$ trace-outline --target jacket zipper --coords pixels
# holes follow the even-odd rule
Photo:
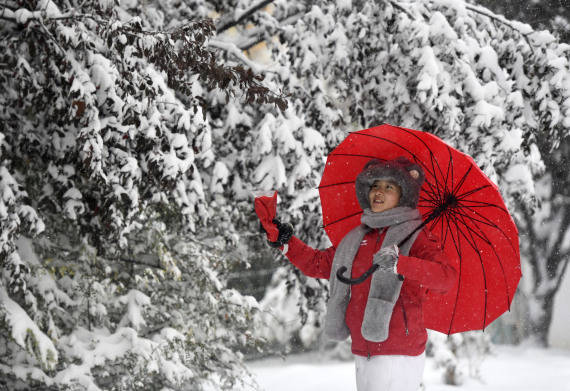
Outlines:
[[[406,336],[410,335],[409,334],[408,326],[407,317],[404,305],[403,300],[401,300],[401,305],[403,316],[404,321],[405,331]]]

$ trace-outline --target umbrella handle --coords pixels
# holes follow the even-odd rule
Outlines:
[[[346,266],[343,266],[338,269],[336,275],[338,279],[342,282],[346,284],[353,285],[359,284],[363,282],[372,274],[377,270],[379,266],[377,264],[373,264],[370,268],[359,277],[353,279],[344,276],[343,274],[346,272],[347,268]]]
[[[346,266],[343,266],[338,269],[336,275],[338,280],[346,284],[350,285],[354,285],[359,284],[363,282],[379,268],[379,264],[373,264],[370,268],[359,277],[353,279],[346,277],[343,275],[347,270]],[[400,281],[404,281],[404,277],[398,273],[398,278]]]

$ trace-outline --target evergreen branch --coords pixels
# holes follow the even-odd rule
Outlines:
[[[0,17],[20,25],[25,25],[31,21],[37,22],[50,40],[54,43],[61,53],[65,55],[65,51],[43,22],[70,19],[90,18],[102,25],[112,29],[111,36],[121,33],[132,36],[136,38],[142,35],[167,35],[160,38],[164,49],[168,46],[168,53],[163,53],[159,56],[149,51],[145,53],[150,61],[164,70],[171,76],[180,74],[180,67],[185,66],[202,77],[210,88],[219,88],[231,95],[227,90],[231,82],[246,87],[246,103],[272,103],[284,111],[287,106],[286,98],[264,87],[256,81],[264,79],[240,67],[232,67],[228,68],[214,63],[214,55],[200,50],[208,38],[212,36],[215,29],[211,20],[207,19],[188,22],[169,31],[146,31],[140,28],[134,28],[127,26],[111,27],[111,21],[98,18],[90,14],[78,14],[71,12],[54,16],[46,16],[45,12],[37,11],[31,12],[27,10],[20,15],[10,10],[3,9]],[[260,69],[258,65],[246,58],[235,45],[218,42],[212,45],[228,51],[259,73]],[[201,56],[187,56],[180,53],[172,55],[172,49],[168,38],[176,39],[183,38],[185,45],[185,51],[199,52]],[[169,78],[173,82],[169,87],[187,89],[187,85],[180,80]],[[192,42],[187,35],[193,27],[198,30],[196,39]],[[172,63],[167,65],[166,58],[176,60]],[[212,65],[210,70],[205,66],[206,62]]]
[[[265,7],[275,0],[263,0],[256,5],[252,6],[249,10],[246,11],[238,18],[236,20],[230,21],[224,24],[216,29],[217,35],[239,24],[248,18],[252,15],[257,11]]]
[[[534,31],[527,33],[522,32],[519,28],[515,27],[511,22],[504,18],[494,14],[495,13],[485,11],[479,7],[466,3],[465,8],[472,12],[482,15],[489,18],[495,22],[497,22],[508,27],[512,30],[517,32],[524,38],[532,53],[534,54],[534,50],[533,45],[530,41],[529,37]]]
[[[68,11],[56,16],[45,15],[45,12],[41,11],[27,11],[25,18],[18,18],[16,14],[16,10],[8,10],[11,12],[7,13],[4,11],[9,7],[5,7],[0,15],[0,19],[7,20],[19,25],[24,25],[31,21],[45,22],[54,21],[75,20],[90,19],[100,24],[105,26],[109,25],[110,20],[101,18],[93,14],[77,13],[74,11]],[[171,35],[185,31],[197,23],[195,20],[175,27],[169,30],[146,30],[138,29],[122,26],[116,30],[127,34],[136,35],[140,34],[147,35],[153,35],[162,34]]]
[[[164,269],[158,264],[153,264],[145,262],[138,261],[132,258],[117,257],[110,260],[116,259],[123,262],[131,264],[135,264],[147,266],[159,269]],[[51,244],[49,248],[73,254],[79,251],[78,249],[66,248]],[[150,254],[136,254],[142,257],[140,258],[147,259],[151,258],[158,260],[158,257]]]
[[[56,16],[52,15],[46,15],[44,11],[31,11],[23,8],[15,9],[11,9],[5,5],[0,14],[0,19],[4,19],[19,25],[25,25],[31,21],[55,21],[73,19],[80,19],[89,18],[100,23],[105,23],[106,21],[90,14],[78,14],[73,11],[69,11]],[[18,10],[26,11],[19,18],[17,12]]]

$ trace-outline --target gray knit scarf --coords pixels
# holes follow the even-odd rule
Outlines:
[[[351,275],[352,265],[365,234],[372,229],[388,227],[381,249],[396,245],[408,235],[422,223],[421,216],[417,209],[408,207],[397,207],[378,213],[373,212],[368,208],[364,210],[361,220],[362,225],[356,227],[343,238],[335,252],[330,278],[330,296],[327,306],[325,333],[329,338],[336,340],[345,340],[350,333],[345,321],[345,316],[350,296],[350,286],[339,281],[336,276],[337,270],[344,265],[347,269],[347,276]],[[378,270],[373,274],[361,331],[365,339],[376,342],[380,342],[386,339],[388,334],[388,327],[394,305],[399,295],[402,283],[395,273]],[[407,255],[419,232],[418,231],[398,249],[401,255]]]

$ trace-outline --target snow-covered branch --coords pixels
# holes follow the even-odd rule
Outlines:
[[[264,71],[263,67],[248,58],[239,47],[238,48],[235,44],[214,39],[210,39],[208,42],[208,45],[226,51],[234,56],[249,67],[256,73],[260,73]]]
[[[240,14],[237,14],[235,19],[227,22],[216,28],[217,33],[219,34],[241,23],[257,11],[265,7],[275,0],[262,0],[262,1],[254,5],[247,10]]]
[[[515,31],[519,32],[522,36],[526,37],[534,33],[534,31],[531,26],[523,23],[508,20],[501,15],[497,15],[485,8],[471,4],[465,2],[465,8],[473,12],[487,17],[501,24],[506,26]]]
[[[274,66],[268,67],[251,60],[243,51],[243,50],[233,43],[221,41],[221,40],[212,39],[208,41],[209,46],[224,50],[232,55],[242,62],[247,66],[254,72],[259,74],[270,73],[278,73],[284,71],[278,66]]]
[[[525,24],[521,23],[517,23],[507,20],[503,17],[497,15],[486,9],[469,4],[466,4],[466,8],[471,11],[487,17],[499,23],[508,27],[513,30],[518,32],[525,40],[531,51],[534,53],[534,45],[530,41],[529,37],[533,32],[532,28]]]
[[[416,19],[412,13],[403,5],[397,2],[398,1],[392,1],[392,0],[388,2],[395,8],[406,14],[412,20]]]

